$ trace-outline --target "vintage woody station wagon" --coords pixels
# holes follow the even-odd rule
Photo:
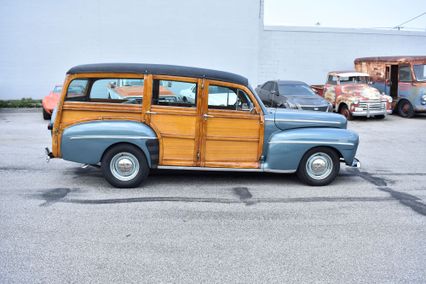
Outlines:
[[[266,109],[246,79],[236,74],[199,68],[146,64],[93,64],[77,66],[68,71],[58,107],[54,113],[50,127],[52,131],[52,152],[46,148],[48,158],[58,158],[101,167],[103,173],[108,182],[117,187],[136,187],[148,176],[150,169],[222,170],[288,173],[296,172],[303,181],[311,185],[324,185],[332,182],[340,170],[340,161],[350,166],[360,166],[355,156],[359,140],[357,134],[346,129],[347,121],[343,116],[329,113],[303,112],[281,109]]]

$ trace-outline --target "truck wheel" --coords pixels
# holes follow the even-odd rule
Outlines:
[[[299,165],[298,169],[297,174],[300,180],[305,183],[312,186],[322,186],[327,185],[333,181],[336,177],[339,172],[340,168],[340,160],[338,155],[335,150],[325,147],[318,147],[310,150],[304,155]]]
[[[353,120],[353,117],[351,113],[346,105],[342,105],[339,111],[339,113],[346,117],[347,120]]]
[[[412,118],[414,115],[414,110],[410,102],[406,100],[402,100],[404,101],[399,102],[398,107],[398,112],[401,117],[408,118]]]
[[[44,108],[42,109],[43,113],[43,118],[44,120],[48,120],[51,119],[51,116]]]
[[[115,187],[120,188],[130,188],[139,186],[147,177],[149,173],[149,168],[145,156],[141,150],[135,146],[126,144],[120,144],[113,147],[106,152],[102,158],[101,163],[101,169],[106,180]]]

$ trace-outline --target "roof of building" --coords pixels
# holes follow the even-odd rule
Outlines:
[[[422,61],[426,62],[426,56],[381,56],[379,57],[370,57],[356,58],[354,62],[356,63],[363,62],[401,62],[399,63],[407,62],[418,61]]]
[[[228,72],[200,68],[171,65],[155,64],[133,63],[104,63],[100,64],[93,64],[79,65],[72,68],[66,74],[99,73],[126,73],[143,74],[164,75],[188,77],[204,78],[214,80],[236,83],[241,85],[248,86],[248,79],[240,75]]]

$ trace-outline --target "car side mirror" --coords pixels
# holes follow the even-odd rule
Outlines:
[[[280,94],[276,91],[275,90],[271,91],[271,94],[278,96]]]

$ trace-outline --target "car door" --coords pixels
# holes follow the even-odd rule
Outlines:
[[[199,125],[200,119],[197,96],[200,90],[198,79],[182,77],[162,76],[149,76],[153,79],[148,81],[153,85],[149,89],[152,94],[148,102],[144,100],[144,106],[147,105],[146,119],[157,135],[159,140],[159,166],[197,166],[199,158]],[[187,94],[188,90],[197,90],[193,98],[188,98]]]
[[[244,86],[216,81],[210,81],[206,80],[202,94],[202,101],[201,116],[202,120],[201,133],[200,166],[204,167],[225,168],[259,168],[263,142],[263,134],[264,124],[262,110],[250,90]]]

